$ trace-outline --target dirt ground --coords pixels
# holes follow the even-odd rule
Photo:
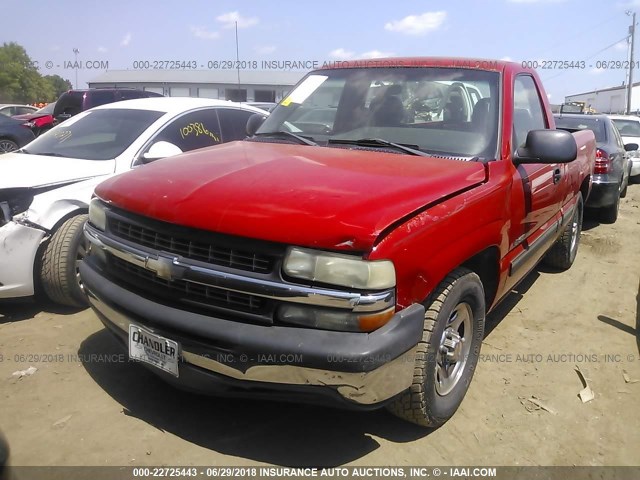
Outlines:
[[[12,465],[236,465],[273,464],[286,466],[393,465],[637,465],[640,461],[640,381],[640,354],[639,349],[640,185],[632,185],[621,206],[620,219],[613,225],[587,222],[576,262],[568,272],[558,274],[539,269],[533,272],[490,318],[478,370],[462,406],[452,420],[434,432],[403,423],[386,412],[356,413],[310,406],[209,398],[173,390],[140,366],[118,361],[123,352],[90,311],[73,312],[38,304],[0,304],[0,428],[10,441]],[[575,366],[584,372],[596,398],[584,404],[577,395],[583,387]],[[36,366],[35,374],[17,379],[11,373]],[[547,411],[526,400],[532,398]]]

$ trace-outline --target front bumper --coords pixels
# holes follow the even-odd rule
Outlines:
[[[184,389],[223,396],[261,398],[329,404],[362,409],[377,408],[410,387],[413,378],[415,347],[422,337],[424,306],[414,305],[399,312],[383,327],[371,333],[341,332],[283,326],[249,324],[186,311],[157,303],[129,291],[111,282],[91,256],[81,264],[80,271],[91,306],[105,326],[126,344],[129,324],[141,325],[157,334],[178,341],[181,347],[178,378],[150,366],[151,370],[169,382]]]
[[[620,194],[620,187],[618,182],[598,182],[594,181],[592,185],[592,189],[587,202],[586,206],[595,208],[608,207],[614,205],[617,201]]]
[[[37,250],[45,235],[45,231],[12,221],[0,227],[0,298],[9,298],[29,296],[34,294],[34,264]]]
[[[630,176],[635,176],[640,175],[640,157],[632,157],[630,158],[631,166]]]

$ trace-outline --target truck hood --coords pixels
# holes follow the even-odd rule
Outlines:
[[[485,169],[482,163],[374,151],[242,141],[230,143],[159,161],[145,167],[113,177],[97,186],[96,192],[99,197],[125,210],[167,222],[200,229],[265,240],[312,247],[365,251],[370,249],[381,231],[415,211],[485,181]]]
[[[14,188],[37,187],[48,185],[65,184],[78,180],[85,179],[114,172],[115,166],[115,160],[106,160],[98,161],[17,153],[11,152],[0,156],[0,189]]]

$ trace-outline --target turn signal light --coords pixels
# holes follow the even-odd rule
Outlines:
[[[373,314],[363,315],[358,315],[358,319],[360,331],[365,332],[372,332],[386,324],[395,314],[395,308],[391,308],[385,311]]]

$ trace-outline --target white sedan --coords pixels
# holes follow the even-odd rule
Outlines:
[[[85,302],[77,267],[85,252],[83,226],[86,221],[89,201],[96,185],[111,176],[139,167],[151,161],[188,151],[245,138],[247,119],[256,113],[268,115],[264,110],[228,101],[193,98],[170,98],[161,97],[131,100],[100,106],[77,115],[43,134],[20,150],[0,156],[0,299],[30,296],[41,288],[52,301],[65,305],[84,306]]]
[[[636,116],[616,115],[609,115],[616,127],[617,127],[624,144],[633,143],[640,144],[640,117]],[[640,180],[640,151],[637,150],[629,152],[630,168],[630,177],[635,177]]]

